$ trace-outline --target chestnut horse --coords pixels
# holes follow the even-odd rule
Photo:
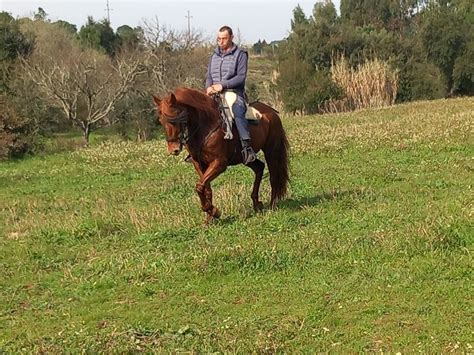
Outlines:
[[[165,129],[168,152],[173,155],[178,155],[184,146],[189,153],[194,166],[199,176],[199,180],[196,185],[196,191],[200,199],[202,210],[207,213],[206,224],[212,219],[220,217],[220,211],[212,204],[212,195],[211,182],[224,171],[228,166],[242,163],[241,144],[234,124],[232,140],[225,140],[218,106],[215,100],[202,92],[187,88],[177,88],[175,92],[163,99],[153,96],[160,122]],[[279,116],[273,108],[257,101],[251,105],[262,113],[262,117],[257,125],[250,124],[251,144],[256,153],[262,149],[269,169],[271,189],[271,200],[270,204],[272,208],[276,207],[276,202],[285,196],[289,179],[288,160],[289,144]],[[246,165],[256,173],[251,196],[255,211],[259,211],[264,207],[259,198],[259,190],[265,165],[262,161],[258,159]]]

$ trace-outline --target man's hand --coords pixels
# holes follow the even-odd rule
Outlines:
[[[223,86],[220,84],[214,84],[206,89],[206,94],[209,95],[215,94],[221,92],[223,90]]]
[[[212,85],[212,87],[216,92],[220,92],[224,89],[223,88],[222,84],[216,84]]]
[[[215,92],[212,86],[211,86],[206,89],[206,93],[207,95],[211,95],[215,93]]]

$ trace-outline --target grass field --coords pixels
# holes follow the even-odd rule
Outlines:
[[[194,189],[196,178],[193,168],[179,158],[167,156],[163,139],[141,144],[126,142],[96,144],[90,148],[0,164],[0,352],[133,352],[137,351],[176,352],[346,352],[474,352],[472,265],[473,242],[474,98],[417,103],[356,113],[283,119],[292,146],[291,161],[292,180],[288,197],[276,210],[254,215],[250,198],[252,172],[243,166],[231,168],[214,182],[215,202],[224,217],[207,228]],[[269,203],[269,178],[263,180],[263,200]]]

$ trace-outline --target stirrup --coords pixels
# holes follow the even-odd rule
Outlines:
[[[246,146],[248,147],[244,147],[242,151],[243,163],[246,165],[255,161],[257,158],[256,154],[251,146]]]

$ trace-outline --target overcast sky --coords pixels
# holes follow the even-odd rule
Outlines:
[[[207,39],[214,39],[217,29],[223,25],[230,25],[235,31],[239,30],[244,43],[250,44],[262,39],[268,42],[281,39],[288,35],[293,10],[299,3],[308,17],[312,14],[313,7],[316,1],[300,0],[232,0],[228,1],[222,0],[193,1],[187,0],[138,0],[134,1],[114,0],[109,0],[111,25],[114,29],[124,24],[134,27],[140,25],[144,20],[152,20],[157,17],[160,24],[179,30],[186,30],[188,21],[186,17],[189,9],[191,17],[191,27],[203,32]],[[0,10],[9,12],[15,17],[31,16],[41,6],[53,21],[61,19],[76,25],[78,29],[85,23],[89,15],[98,20],[106,17],[106,0],[36,0],[0,0]],[[335,4],[339,10],[339,0]]]

